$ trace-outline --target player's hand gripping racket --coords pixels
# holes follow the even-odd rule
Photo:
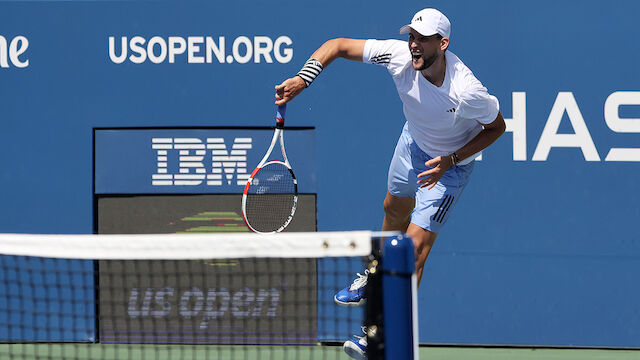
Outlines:
[[[276,128],[270,145],[265,155],[250,176],[245,186],[242,201],[242,211],[245,222],[252,231],[259,233],[274,233],[283,231],[290,223],[295,213],[298,199],[297,182],[286,155],[283,138],[283,134],[286,105],[278,106],[276,117]],[[280,145],[283,160],[268,160],[278,140]]]

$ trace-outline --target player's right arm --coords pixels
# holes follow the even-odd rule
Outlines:
[[[333,39],[326,42],[312,54],[311,58],[319,61],[322,65],[324,69],[337,58],[343,58],[355,61],[363,61],[364,48],[366,40],[356,39],[339,38]],[[296,75],[275,86],[276,93],[275,95],[276,99],[275,104],[279,106],[284,104],[290,101],[303,91],[307,87],[305,82],[300,76]]]

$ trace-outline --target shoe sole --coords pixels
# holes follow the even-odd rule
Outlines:
[[[345,307],[357,307],[366,304],[366,299],[361,299],[360,301],[356,302],[345,302],[339,301],[334,295],[334,302],[339,305]]]
[[[343,344],[343,349],[348,356],[354,359],[359,360],[367,360],[367,358],[366,353],[361,350],[357,345],[353,344],[349,341],[348,341]]]

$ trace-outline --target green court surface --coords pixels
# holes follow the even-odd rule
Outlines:
[[[542,349],[520,348],[499,348],[453,347],[420,347],[420,358],[434,360],[460,360],[464,359],[473,360],[580,360],[615,360],[640,359],[640,350],[611,350],[589,349]]]
[[[142,359],[167,360],[171,359],[212,360],[257,360],[261,359],[282,360],[306,359],[310,360],[349,359],[339,346],[218,346],[196,345],[137,345],[73,344],[1,344],[0,349],[0,358],[22,359]],[[420,347],[420,358],[430,360],[589,360],[615,360],[640,359],[640,350],[563,349],[498,348],[466,347]]]

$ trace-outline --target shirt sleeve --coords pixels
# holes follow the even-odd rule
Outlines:
[[[499,111],[499,103],[497,98],[489,94],[488,91],[469,69],[460,62],[455,65],[459,68],[458,77],[458,82],[464,90],[459,95],[460,102],[456,112],[456,117],[470,120],[474,120],[482,124],[491,124],[496,118]]]
[[[365,45],[363,55],[363,62],[371,64],[375,64],[385,66],[392,75],[396,75],[411,61],[411,57],[407,42],[399,40],[380,40],[370,39],[365,42]]]
[[[480,85],[481,86],[473,86],[465,90],[460,98],[460,103],[456,112],[456,116],[466,119],[477,121],[482,124],[491,124],[496,118],[499,111],[499,102],[497,98],[489,94],[486,88]]]

